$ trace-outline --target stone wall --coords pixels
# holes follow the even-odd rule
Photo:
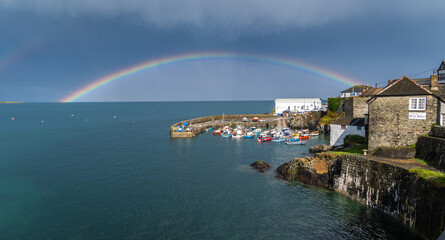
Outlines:
[[[436,185],[423,179],[418,178],[407,170],[403,168],[380,162],[369,159],[363,156],[353,155],[343,155],[341,162],[341,167],[340,174],[334,178],[334,190],[342,193],[367,205],[381,210],[397,218],[402,222],[415,229],[430,239],[435,239],[441,234],[445,227],[444,219],[445,215],[445,188]]]
[[[408,146],[416,143],[418,136],[426,134],[430,131],[431,126],[437,121],[438,101],[434,96],[427,96],[427,107],[426,111],[416,111],[418,112],[426,112],[426,120],[413,119],[409,119],[409,113],[414,111],[409,111],[409,104],[410,96],[402,96],[400,97],[378,97],[369,103],[369,127],[368,148],[371,150],[375,149],[380,146],[396,147],[397,146]]]
[[[352,97],[348,98],[342,98],[341,101],[340,106],[337,112],[342,113],[340,112],[344,112],[346,117],[347,116],[348,116],[356,118],[365,118],[364,114],[368,114],[368,105],[366,101],[369,99],[365,97]]]
[[[435,167],[440,169],[445,170],[445,127],[435,126],[431,131],[428,136],[421,136],[416,144],[416,157],[425,160],[425,161],[434,163]]]

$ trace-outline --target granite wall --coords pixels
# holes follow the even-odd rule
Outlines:
[[[365,97],[352,97],[348,98],[342,98],[341,101],[340,106],[337,112],[342,113],[340,112],[344,112],[346,117],[347,116],[348,116],[356,118],[365,118],[364,114],[368,114],[368,105],[366,101],[369,99]]]
[[[433,162],[436,168],[440,169],[445,170],[445,127],[435,126],[431,131],[428,136],[421,136],[416,144],[416,157],[424,160],[428,162]]]
[[[369,110],[369,126],[368,149],[373,150],[380,146],[396,147],[399,146],[408,146],[416,143],[418,136],[426,134],[430,131],[432,125],[437,122],[438,100],[432,96],[420,96],[427,98],[427,106],[426,111],[410,111],[409,106],[410,96],[400,96],[398,97],[380,97],[376,98],[368,104]],[[426,119],[409,119],[409,114],[414,112],[415,113],[426,113]]]
[[[355,155],[343,155],[341,162],[341,170],[334,180],[334,190],[342,193],[367,205],[381,210],[397,218],[402,222],[415,229],[430,239],[436,239],[444,230],[445,226],[444,222],[445,212],[445,187],[438,186],[421,178],[418,178],[407,170],[396,166],[368,159],[366,157]]]

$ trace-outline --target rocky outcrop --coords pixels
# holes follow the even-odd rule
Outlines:
[[[319,144],[317,145],[312,146],[309,148],[309,152],[312,153],[317,153],[326,152],[331,150],[331,146],[329,146],[325,144]]]
[[[308,129],[312,131],[314,130],[318,130],[319,121],[321,118],[322,113],[320,112],[306,112],[308,113],[300,114],[297,115],[293,118],[289,119],[286,123],[290,128],[295,129]]]
[[[263,172],[269,169],[271,166],[263,161],[259,160],[260,161],[256,161],[253,163],[249,165],[254,168],[260,172]]]
[[[330,132],[330,124],[320,124],[319,126],[318,124],[317,131],[319,131],[321,133],[329,134]]]
[[[322,154],[318,154],[314,157],[296,158],[293,160],[284,164],[277,168],[277,172],[281,178],[290,181],[296,180],[313,185],[321,186],[326,187],[332,187],[333,183],[333,175],[338,173],[338,167],[339,163],[340,155],[333,154],[329,153],[324,153]]]

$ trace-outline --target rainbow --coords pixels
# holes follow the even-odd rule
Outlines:
[[[256,62],[264,64],[272,64],[290,68],[305,72],[331,80],[349,86],[360,84],[359,82],[328,70],[305,63],[299,61],[281,58],[275,58],[258,56],[254,55],[233,53],[215,53],[200,53],[180,55],[151,60],[139,64],[113,73],[102,78],[93,81],[93,82],[78,90],[61,100],[61,102],[74,102],[78,100],[82,97],[108,84],[141,71],[163,66],[196,61],[213,60],[235,60]]]

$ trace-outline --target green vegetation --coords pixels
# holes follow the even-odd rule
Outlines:
[[[436,184],[441,186],[445,186],[445,173],[438,171],[432,171],[424,169],[423,169],[414,168],[409,170],[410,173],[414,173],[415,174],[419,177],[423,178]]]
[[[433,166],[436,165],[437,165],[437,163],[432,161],[426,161],[422,159],[416,158],[412,160],[415,160],[419,163]]]
[[[345,136],[344,140],[345,144],[347,140],[349,142],[362,143],[362,144],[366,143],[366,138],[362,136],[358,135],[348,135],[346,136]]]
[[[342,151],[333,151],[330,153],[337,154],[350,154],[363,155],[363,150],[367,149],[367,144],[363,144],[356,146],[346,149]]]
[[[337,98],[339,97],[335,98],[328,98],[328,110],[331,111],[335,112],[337,111],[339,107],[341,102],[341,98]]]
[[[319,124],[321,125],[325,124],[323,125],[330,125],[333,121],[339,117],[339,114],[337,112],[329,111],[328,112],[325,116],[320,119]]]

